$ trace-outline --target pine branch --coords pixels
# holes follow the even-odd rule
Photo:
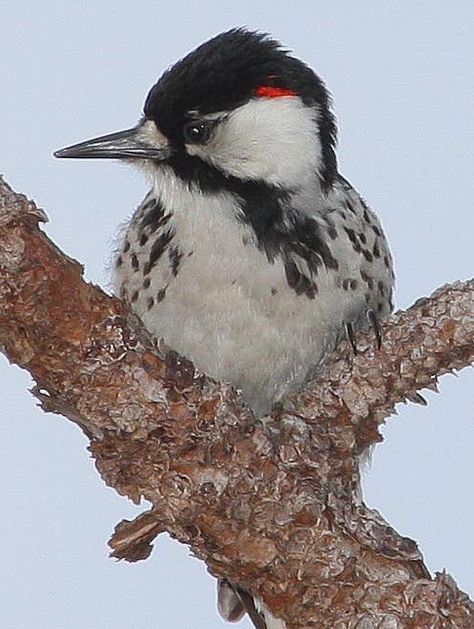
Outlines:
[[[399,534],[375,511],[356,498],[359,456],[366,447],[381,440],[377,427],[392,413],[396,403],[407,399],[423,401],[417,392],[424,387],[435,388],[439,375],[468,365],[474,361],[474,280],[444,287],[384,323],[381,350],[372,334],[357,336],[358,355],[343,343],[306,389],[285,399],[266,422],[256,421],[230,386],[219,384],[197,372],[189,361],[162,346],[155,346],[137,319],[120,300],[83,281],[81,265],[63,255],[37,226],[46,216],[35,205],[0,181],[0,345],[9,360],[30,371],[37,384],[33,391],[46,411],[58,412],[78,424],[88,436],[98,470],[107,484],[137,503],[145,497],[154,508],[133,522],[120,524],[111,542],[115,556],[136,560],[148,556],[154,536],[164,530],[187,545],[206,562],[212,573],[226,577],[261,597],[274,612],[287,620],[289,627],[474,627],[474,606],[446,573],[431,580],[415,543]]]

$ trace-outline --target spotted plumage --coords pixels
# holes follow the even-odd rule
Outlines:
[[[308,371],[332,351],[345,332],[344,323],[352,321],[356,329],[367,323],[366,310],[372,310],[382,317],[390,312],[393,278],[380,256],[376,259],[371,253],[375,245],[389,258],[386,240],[369,228],[364,216],[370,217],[370,224],[381,230],[379,221],[345,180],[339,177],[314,216],[295,217],[279,234],[278,244],[262,244],[250,225],[234,214],[235,202],[227,196],[201,194],[196,201],[185,197],[193,195],[183,183],[174,183],[171,198],[165,185],[157,201],[156,189],[149,193],[130,222],[124,248],[130,243],[128,265],[121,263],[116,270],[119,291],[129,299],[149,330],[176,350],[193,359],[198,368],[214,377],[227,380],[242,390],[245,398],[258,413],[266,413],[279,397],[302,384]],[[170,219],[160,228],[145,220],[148,213],[156,211],[156,204],[168,209]],[[353,209],[342,216],[337,209],[348,204]],[[194,205],[193,213],[180,211],[190,203]],[[143,233],[150,234],[144,245],[140,244]],[[138,260],[143,275],[134,272]],[[155,299],[154,308],[148,308],[150,296]],[[331,238],[329,230],[337,231],[337,238]],[[127,258],[123,249],[117,260]],[[152,280],[144,284],[142,275]]]
[[[59,157],[111,157],[130,161],[147,173],[152,187],[126,227],[115,268],[116,291],[141,318],[150,333],[192,360],[198,369],[217,379],[231,382],[258,416],[266,414],[281,397],[299,387],[346,335],[357,352],[356,331],[371,324],[380,343],[379,320],[391,312],[394,277],[391,255],[380,222],[353,187],[338,173],[335,149],[336,127],[328,92],[319,76],[268,36],[236,28],[203,44],[163,74],[146,98],[143,117],[135,128],[92,140],[57,152]],[[236,585],[222,579],[219,589],[219,610],[228,620],[238,620],[246,610],[257,628],[281,629],[285,626],[263,604]]]

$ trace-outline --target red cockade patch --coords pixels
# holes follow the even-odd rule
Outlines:
[[[292,96],[297,96],[296,92],[290,89],[281,87],[269,86],[261,86],[256,89],[256,95],[261,97],[274,98]]]

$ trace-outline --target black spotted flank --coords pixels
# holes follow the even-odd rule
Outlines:
[[[325,220],[327,227],[327,232],[329,236],[333,240],[337,238],[338,233],[333,221],[330,218],[326,217]]]
[[[351,278],[347,278],[342,281],[342,288],[345,290],[356,290],[358,286],[358,284],[357,280]]]
[[[162,302],[166,295],[167,286],[162,289],[161,289],[157,292],[156,299],[157,303],[158,303]]]
[[[147,229],[152,233],[167,224],[171,217],[171,213],[165,214],[165,209],[160,200],[153,197],[142,207],[142,217],[140,223],[140,227],[142,231]]]
[[[177,246],[173,246],[168,250],[168,255],[171,267],[172,275],[176,278],[180,264],[181,259],[183,255]]]
[[[345,230],[350,241],[355,244],[356,243],[358,242],[357,237],[354,230],[350,228],[344,227],[344,231]]]
[[[362,252],[363,255],[367,261],[372,262],[373,260],[373,256],[371,252],[365,249],[363,249]]]
[[[356,215],[357,214],[355,209],[354,208],[353,204],[348,200],[346,200],[345,205],[350,212],[354,215]]]
[[[377,236],[382,236],[381,230],[375,225],[371,225],[372,229]]]
[[[144,268],[144,274],[147,275],[158,261],[165,251],[174,236],[174,230],[168,229],[158,236],[153,243],[150,250],[149,258]]]
[[[313,279],[309,277],[301,271],[293,260],[287,260],[285,263],[285,271],[288,284],[296,293],[298,296],[303,294],[312,299],[314,299],[318,290],[317,285]]]

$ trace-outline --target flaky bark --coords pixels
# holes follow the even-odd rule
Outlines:
[[[474,627],[474,606],[446,573],[431,579],[415,543],[399,535],[378,514],[353,497],[358,480],[358,454],[381,439],[378,428],[399,401],[422,401],[415,393],[424,387],[434,388],[439,375],[466,366],[474,360],[474,280],[443,287],[405,312],[395,314],[383,327],[383,346],[377,351],[372,334],[359,336],[357,357],[343,344],[304,390],[287,398],[266,423],[256,421],[230,386],[219,384],[197,372],[189,361],[162,347],[155,347],[141,325],[122,302],[83,280],[81,265],[63,255],[38,227],[45,214],[0,182],[0,345],[10,360],[28,370],[37,383],[34,392],[45,410],[58,412],[80,425],[90,439],[90,448],[104,482],[137,503],[146,497],[155,507],[132,523],[121,523],[111,541],[115,556],[135,560],[148,556],[153,538],[164,530],[187,545],[206,562],[213,574],[224,576],[264,598],[266,604],[292,628],[393,627]]]

